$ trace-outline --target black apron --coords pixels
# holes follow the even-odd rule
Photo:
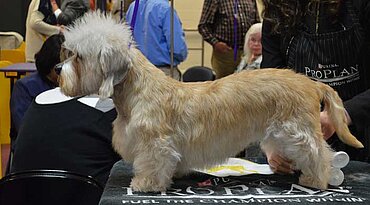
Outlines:
[[[369,76],[368,71],[360,59],[363,51],[362,47],[364,42],[365,34],[359,22],[359,19],[353,8],[352,1],[346,0],[341,11],[345,13],[344,17],[339,20],[343,29],[336,31],[316,34],[308,31],[307,27],[297,32],[297,34],[286,39],[287,44],[286,48],[283,48],[286,55],[287,63],[288,67],[313,79],[327,84],[336,90],[343,101],[348,100],[369,88],[369,84],[365,76]],[[353,160],[369,161],[370,152],[368,148],[364,149],[355,149],[344,144],[339,140],[337,136],[333,136],[327,141],[336,151],[343,150],[347,152]],[[365,146],[369,146],[369,140],[364,130],[355,130],[354,127],[350,127],[351,131]]]
[[[365,68],[359,66],[358,59],[361,48],[361,43],[363,42],[364,34],[357,16],[354,11],[351,1],[344,1],[345,17],[341,19],[341,24],[343,29],[338,31],[318,34],[310,33],[303,29],[290,39],[286,52],[287,65],[298,72],[304,74],[314,80],[322,82],[327,84],[335,89],[344,101],[350,99],[354,96],[365,90],[366,79],[361,79]]]

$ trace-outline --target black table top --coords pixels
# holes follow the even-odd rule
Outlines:
[[[175,179],[172,188],[162,193],[147,193],[133,192],[129,187],[132,176],[132,166],[119,160],[112,169],[111,175],[107,183],[99,204],[101,205],[128,204],[273,204],[370,204],[370,164],[356,161],[351,161],[343,170],[345,177],[343,184],[338,187],[332,187],[325,191],[305,187],[298,185],[298,175],[256,175],[258,174],[234,177],[217,177],[200,173],[195,173],[180,179]]]

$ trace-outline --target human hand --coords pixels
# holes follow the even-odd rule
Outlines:
[[[292,162],[291,160],[284,157],[278,153],[272,151],[270,152],[266,152],[267,160],[268,158],[268,163],[271,169],[274,173],[283,174],[293,174],[294,172],[295,171],[291,168],[293,167]]]
[[[217,42],[217,43],[213,45],[213,47],[215,51],[220,53],[224,53],[233,49],[226,44],[227,43],[221,42]]]
[[[63,25],[58,25],[60,33],[63,33],[65,29],[65,26]]]
[[[335,130],[334,126],[329,116],[328,115],[327,111],[322,111],[324,112],[320,112],[320,118],[321,128],[323,135],[324,139],[327,140],[334,134]]]
[[[322,132],[325,140],[327,140],[335,133],[335,129],[333,123],[330,118],[327,112],[328,111],[322,111],[324,112],[320,112],[320,119]],[[346,110],[345,112],[347,126],[351,124],[351,119],[348,114]]]

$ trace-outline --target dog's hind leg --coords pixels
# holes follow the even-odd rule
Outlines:
[[[180,159],[180,156],[178,152],[176,152],[169,142],[164,139],[157,138],[149,142],[140,145],[136,150],[137,154],[134,160],[133,166],[135,175],[131,182],[131,186],[134,191],[148,192],[152,192],[165,191],[171,184],[174,173],[176,169],[177,164]]]
[[[282,154],[293,161],[296,170],[301,170],[301,175],[299,179],[299,184],[315,188],[323,189],[327,188],[330,175],[332,157],[334,152],[330,149],[328,144],[325,141],[322,135],[319,121],[310,124],[306,123],[290,122],[284,122],[281,126],[273,128],[268,137],[263,142],[263,149],[277,150]]]
[[[331,160],[334,153],[330,149],[329,147],[325,146],[326,142],[321,144],[323,145],[318,145],[317,151],[313,151],[307,154],[308,156],[308,160],[301,160],[303,161],[296,160],[297,166],[301,171],[301,175],[299,178],[299,184],[303,185],[324,190],[327,189],[331,171]]]

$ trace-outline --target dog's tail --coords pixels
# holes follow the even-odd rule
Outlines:
[[[333,123],[334,127],[336,131],[337,135],[342,142],[353,147],[358,148],[362,148],[364,147],[362,143],[355,138],[350,132],[347,125],[346,120],[345,111],[342,100],[334,89],[327,85],[319,82],[317,82],[322,93],[322,99],[324,103],[325,110],[327,111],[330,118]]]

